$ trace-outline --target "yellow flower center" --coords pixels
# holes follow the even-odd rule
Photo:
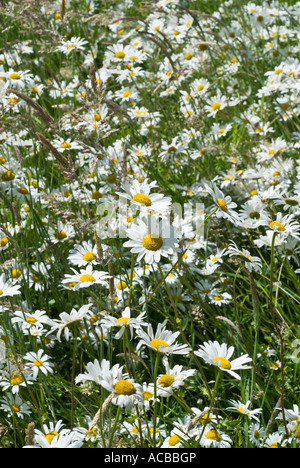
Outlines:
[[[15,179],[15,173],[9,170],[4,172],[3,172],[1,176],[3,182],[4,181],[11,181]]]
[[[80,278],[80,281],[83,282],[95,282],[96,280],[92,275],[86,274],[84,276],[83,274]]]
[[[217,301],[221,301],[223,298],[224,297],[220,294],[219,294],[215,296],[214,295],[214,300]]]
[[[13,404],[11,407],[12,410],[17,413],[18,412],[20,411],[20,406],[16,404]]]
[[[271,447],[272,449],[275,448],[279,448],[278,442],[274,442],[270,445],[270,449]]]
[[[143,393],[144,399],[148,401],[148,400],[154,396],[152,392],[148,391],[144,391]]]
[[[126,288],[127,286],[126,282],[124,281],[119,281],[116,286],[118,290],[122,290]]]
[[[269,224],[272,229],[275,225],[277,228],[277,230],[282,232],[285,231],[285,227],[284,226],[281,222],[277,221],[274,221]]]
[[[18,374],[15,375],[10,378],[10,381],[11,385],[19,385],[23,383],[24,381],[24,380],[22,376]]]
[[[27,323],[32,324],[36,323],[37,321],[38,320],[34,317],[27,317],[26,320]]]
[[[101,192],[97,191],[95,191],[91,194],[91,198],[94,200],[97,200],[102,198],[102,196],[103,196]]]
[[[168,443],[171,446],[175,446],[180,442],[180,438],[175,434],[173,435],[169,438]]]
[[[194,55],[190,52],[187,52],[185,56],[186,60],[191,60],[193,56]]]
[[[92,252],[88,252],[84,254],[83,259],[85,261],[89,262],[95,259],[95,254]]]
[[[56,237],[58,240],[62,240],[66,238],[67,236],[67,234],[63,231],[59,231],[56,233]]]
[[[21,76],[17,73],[13,73],[8,77],[13,80],[17,80],[21,79]]]
[[[218,197],[217,202],[222,211],[227,212],[228,208],[227,204],[224,199],[219,198]]]
[[[43,361],[39,359],[38,359],[34,361],[34,365],[38,367],[41,367],[43,365]]]
[[[214,103],[212,106],[212,110],[215,111],[219,110],[221,108],[221,104],[219,103]]]
[[[164,388],[170,387],[174,382],[175,381],[174,377],[168,374],[165,374],[161,376],[158,381],[158,384]]]
[[[59,437],[59,434],[55,431],[50,431],[45,437],[50,444],[51,444],[51,443],[55,436]]]
[[[0,241],[0,245],[1,247],[5,247],[8,243],[8,238],[6,237],[2,238]]]
[[[124,379],[119,381],[114,385],[114,389],[117,394],[122,395],[127,395],[129,396],[135,394],[136,392],[135,386],[130,382]]]
[[[123,93],[123,97],[125,97],[125,98],[131,95],[132,94],[131,91],[124,91]]]
[[[25,187],[19,187],[17,190],[20,194],[27,195],[29,194],[29,192],[27,188]]]
[[[137,202],[146,206],[151,206],[152,203],[150,198],[147,195],[140,193],[137,194],[133,196],[133,201]]]
[[[1,166],[3,164],[5,164],[6,160],[7,159],[3,156],[1,156],[0,158],[0,162]]]
[[[158,352],[160,347],[162,344],[165,347],[169,347],[169,345],[166,341],[159,339],[155,339],[150,342],[151,346],[155,348]]]
[[[130,317],[121,317],[117,319],[118,325],[121,326],[126,325],[127,323],[130,319]]]
[[[152,237],[151,233],[150,235],[149,233],[143,240],[143,247],[148,250],[152,251],[156,251],[160,249],[162,247],[163,243],[163,239],[159,236]]]
[[[255,430],[254,434],[253,434],[255,439],[259,439],[260,438],[260,434],[258,430]]]
[[[216,430],[214,429],[209,430],[206,434],[206,437],[209,439],[214,440],[218,442],[222,441],[221,440],[221,436],[220,433]]]
[[[71,148],[71,144],[69,142],[65,142],[60,145],[60,146],[62,149]]]
[[[222,357],[216,357],[212,360],[215,362],[221,361],[220,362],[219,367],[225,369],[229,369],[231,368],[231,364],[230,363],[226,358]]]
[[[114,58],[123,59],[125,57],[125,53],[123,51],[119,51],[117,52],[116,52],[114,56],[116,57]]]

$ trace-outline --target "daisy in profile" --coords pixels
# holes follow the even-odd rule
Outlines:
[[[232,441],[230,437],[222,431],[216,429],[210,425],[207,425],[204,430],[203,434],[200,440],[200,445],[205,448],[231,448]]]
[[[34,432],[36,437],[39,437],[46,438],[50,445],[54,438],[55,437],[59,438],[61,434],[68,434],[70,431],[64,427],[64,424],[62,420],[58,420],[57,422],[53,422],[51,421],[48,423],[44,423],[42,426],[42,430],[35,428]]]
[[[68,432],[59,434],[54,436],[50,442],[45,435],[36,435],[34,441],[34,445],[28,445],[22,447],[24,448],[81,448],[84,442],[83,436],[80,439],[78,431],[73,432],[69,431]]]
[[[12,284],[12,282],[6,278],[5,274],[1,274],[0,279],[0,298],[7,297],[11,297],[16,295],[20,295],[21,293],[20,289],[21,287],[20,285]]]
[[[108,287],[108,283],[107,281],[110,277],[106,272],[94,270],[92,265],[88,265],[85,269],[81,269],[78,273],[74,268],[70,268],[73,270],[73,274],[66,274],[62,282],[63,285],[68,285],[71,289],[76,291],[82,288],[86,288],[96,284],[106,287]]]
[[[227,407],[228,411],[230,409],[237,411],[241,414],[246,415],[249,419],[253,419],[259,422],[259,417],[258,419],[257,414],[261,414],[262,410],[261,408],[254,409],[252,410],[248,408],[251,406],[251,402],[249,399],[245,404],[240,401],[230,400],[229,402],[232,406]]]
[[[48,335],[56,332],[56,337],[58,341],[61,341],[61,337],[62,333],[67,341],[72,337],[71,330],[70,330],[73,325],[77,325],[85,318],[89,317],[91,314],[90,310],[91,304],[83,305],[78,311],[74,307],[70,313],[63,312],[59,315],[60,319],[55,319],[50,322],[51,329],[48,333]]]
[[[213,182],[211,187],[207,184],[205,185],[204,190],[207,193],[211,195],[214,201],[215,206],[217,210],[215,214],[217,217],[222,218],[228,219],[232,222],[239,222],[239,217],[238,213],[234,209],[238,206],[234,203],[229,195],[225,195]]]
[[[81,38],[73,36],[71,39],[66,41],[64,39],[61,43],[56,49],[58,51],[62,52],[66,55],[69,55],[72,51],[77,50],[84,50],[84,46],[88,43],[87,41]]]
[[[280,448],[284,446],[287,442],[288,441],[284,441],[284,432],[274,432],[268,436],[264,444],[264,448]]]
[[[256,271],[261,272],[262,268],[262,265],[260,257],[255,256],[251,256],[250,252],[246,249],[243,248],[241,249],[238,248],[234,241],[230,241],[230,245],[228,249],[228,253],[229,257],[236,256],[240,257],[248,271],[253,272],[251,271]]]
[[[159,323],[155,333],[154,332],[151,324],[148,323],[147,332],[141,329],[137,329],[137,334],[140,339],[136,349],[139,350],[142,346],[146,346],[153,350],[167,355],[172,354],[188,354],[192,349],[185,344],[176,343],[176,339],[181,332],[172,332],[168,330]]]
[[[232,346],[229,347],[224,343],[220,345],[218,341],[208,341],[199,347],[198,351],[195,351],[195,354],[203,359],[208,364],[216,366],[221,370],[228,373],[233,377],[239,380],[241,380],[240,376],[235,372],[238,370],[242,370],[251,368],[252,366],[244,365],[253,360],[249,356],[245,354],[233,360],[231,358],[234,352],[234,347]]]
[[[283,215],[283,214],[279,212],[276,216],[276,220],[270,220],[268,228],[269,227],[272,231],[276,232],[283,233],[286,238],[289,235],[299,240],[300,226],[300,224],[298,223],[293,215]]]
[[[76,141],[72,141],[70,138],[66,139],[61,138],[53,142],[53,144],[57,150],[58,151],[62,153],[66,151],[72,150],[83,149],[81,145],[77,142]]]
[[[146,221],[139,219],[137,220],[137,224],[135,224],[126,231],[129,240],[124,243],[124,247],[128,247],[131,249],[131,253],[137,254],[136,262],[140,262],[143,258],[147,264],[158,263],[161,259],[161,257],[168,257],[174,254],[178,249],[178,243],[174,228],[167,220],[159,220],[153,216],[149,216]]]

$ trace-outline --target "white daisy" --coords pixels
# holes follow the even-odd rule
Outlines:
[[[241,414],[246,415],[249,419],[253,419],[259,422],[259,417],[258,419],[257,414],[261,414],[262,410],[261,408],[254,409],[252,410],[248,408],[251,406],[251,402],[249,399],[246,403],[242,403],[241,401],[230,400],[229,402],[232,406],[227,407],[226,409],[231,409],[235,410]]]
[[[160,220],[150,215],[147,220],[147,224],[142,219],[138,219],[136,224],[128,229],[126,232],[130,240],[126,241],[123,245],[130,248],[132,253],[138,254],[137,255],[136,261],[139,262],[143,259],[148,264],[156,263],[160,261],[161,257],[168,257],[178,250],[178,243],[174,227],[164,220]]]
[[[35,380],[36,380],[38,373],[41,372],[45,375],[48,375],[48,373],[53,373],[53,366],[55,365],[50,362],[49,363],[50,356],[44,353],[44,350],[40,349],[35,353],[36,352],[29,352],[24,355],[24,359],[30,363],[30,367],[32,371],[32,375],[34,379]]]
[[[187,354],[192,350],[189,346],[185,344],[176,343],[175,341],[178,336],[181,332],[173,332],[168,330],[164,327],[159,322],[155,334],[151,324],[148,323],[147,332],[141,329],[137,329],[137,334],[140,340],[136,348],[138,351],[142,346],[146,346],[153,350],[167,355],[172,354]]]
[[[106,272],[94,270],[92,265],[88,265],[85,269],[80,269],[79,272],[72,268],[73,274],[66,274],[62,281],[62,285],[67,285],[69,289],[77,291],[78,289],[85,288],[89,287],[93,285],[98,284],[105,287],[108,287],[108,283],[107,281],[110,277]]]
[[[11,297],[16,295],[20,295],[21,293],[20,288],[22,287],[19,285],[13,284],[9,279],[8,281],[5,274],[1,274],[0,279],[0,298],[7,297]]]
[[[239,380],[241,380],[240,376],[234,371],[238,370],[248,369],[252,367],[250,366],[244,365],[253,360],[249,356],[245,354],[233,360],[231,358],[234,352],[234,347],[232,346],[229,347],[224,343],[220,345],[218,341],[210,341],[203,343],[195,353],[199,357],[203,358],[206,363],[219,367],[223,371],[228,373],[232,376]]]

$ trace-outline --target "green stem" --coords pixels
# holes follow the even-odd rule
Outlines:
[[[153,424],[153,443],[154,449],[156,446],[156,438],[155,440],[156,434],[156,429],[157,409],[157,382],[158,368],[159,364],[160,356],[159,352],[157,351],[155,362],[154,371],[154,379],[153,377],[154,383],[154,405]]]
[[[113,439],[116,429],[119,419],[121,412],[121,408],[122,407],[118,406],[117,412],[114,423],[110,437],[109,442],[108,448],[111,448],[113,440]]]

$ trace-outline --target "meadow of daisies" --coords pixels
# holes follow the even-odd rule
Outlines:
[[[300,439],[299,371],[300,353],[300,119],[300,1],[126,0],[1,0],[0,81],[0,448],[196,449],[201,448],[298,448]]]

